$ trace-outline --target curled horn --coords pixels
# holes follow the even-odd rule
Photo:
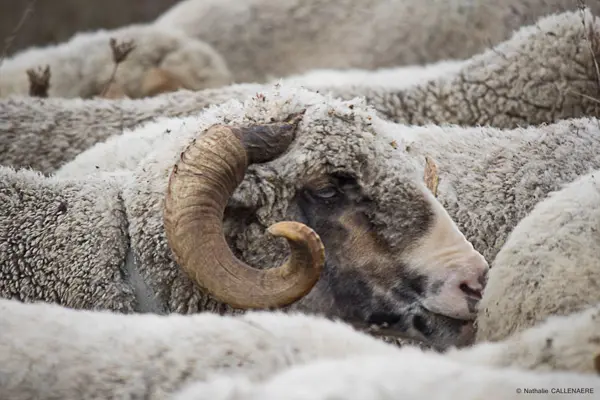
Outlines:
[[[286,122],[242,127],[214,125],[188,146],[171,173],[164,207],[164,221],[167,240],[177,263],[200,287],[216,299],[237,308],[270,308],[286,306],[306,295],[316,283],[319,278],[325,259],[323,243],[315,232],[303,224],[289,221],[280,222],[268,228],[269,234],[287,239],[291,254],[287,261],[279,267],[266,269],[254,268],[237,259],[228,246],[223,231],[223,214],[229,198],[243,179],[248,165],[268,161],[280,156],[294,139],[297,126],[302,117],[302,113],[292,115]]]

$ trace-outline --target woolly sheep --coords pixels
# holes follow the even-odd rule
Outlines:
[[[125,315],[107,312],[74,310],[49,304],[23,304],[16,301],[0,300],[0,400],[47,400],[59,398],[63,400],[126,398],[164,399],[171,393],[196,380],[203,380],[214,374],[243,375],[253,379],[264,378],[292,364],[302,364],[321,357],[344,358],[351,354],[387,354],[396,348],[367,335],[360,334],[344,324],[301,314],[285,316],[275,312],[250,312],[242,316],[220,316],[209,313],[186,316],[177,315],[161,316],[146,314]]]
[[[358,323],[382,325],[441,347],[472,340],[472,322],[487,273],[487,262],[477,253],[424,184],[422,176],[397,156],[377,127],[387,127],[362,101],[343,102],[291,87],[281,87],[243,102],[233,101],[208,109],[196,117],[164,120],[146,128],[149,136],[160,137],[135,169],[109,172],[78,178],[43,177],[36,173],[3,168],[0,192],[5,194],[0,212],[0,296],[28,301],[44,300],[70,307],[132,311],[192,313],[203,310],[225,312],[237,308],[263,308],[293,303],[292,309],[319,313]],[[262,268],[281,264],[287,253],[283,243],[264,234],[276,221],[296,221],[310,226],[326,245],[326,264],[320,276],[316,267],[290,272]],[[276,133],[292,126],[283,122],[288,115],[304,111],[293,142],[281,157],[276,156],[292,138]],[[242,182],[246,156],[252,161],[266,146],[272,161],[250,166]],[[236,132],[245,133],[250,156],[241,151]],[[258,270],[237,264],[227,246],[232,246],[235,255]],[[315,251],[293,260],[319,261]],[[192,209],[202,213],[203,218],[195,218]],[[197,187],[197,196],[187,193]],[[196,198],[201,204],[187,204]]]
[[[188,0],[177,3],[156,20],[156,26],[182,29],[186,34],[206,41],[224,56],[237,82],[260,82],[268,79],[306,72],[311,69],[324,68],[344,69],[351,68],[371,69],[427,63],[451,59],[464,59],[508,38],[514,30],[524,25],[533,24],[539,17],[578,8],[575,0],[512,0],[499,3],[494,0],[430,0],[417,3],[410,0],[309,0],[295,1],[259,0],[240,2],[236,0]],[[599,0],[587,0],[587,4],[595,11],[600,11]]]
[[[30,98],[14,98],[0,99],[0,165],[11,166],[18,168],[30,168],[49,174],[84,151],[112,136],[119,136],[138,125],[161,116],[167,117],[184,116],[196,114],[209,105],[224,102],[232,98],[244,98],[263,88],[259,85],[246,84],[195,92],[183,90],[147,99],[133,100],[128,99],[118,100],[94,99],[87,100],[50,98],[46,99]]]
[[[568,185],[537,205],[515,228],[496,257],[490,276],[490,283],[483,298],[478,320],[478,340],[496,341],[534,325],[551,315],[566,315],[600,302],[600,253],[598,228],[600,224],[600,171],[596,170]]]
[[[577,313],[561,316],[549,316],[545,321],[496,343],[486,342],[481,342],[470,348],[461,350],[452,349],[446,354],[451,358],[461,362],[498,367],[516,366],[522,369],[541,371],[561,370],[583,373],[599,373],[598,364],[600,353],[600,304],[596,304]]]
[[[395,399],[412,400],[453,400],[459,398],[463,400],[518,400],[529,394],[546,394],[546,398],[557,399],[592,398],[594,393],[600,393],[600,378],[593,375],[579,375],[571,373],[549,373],[539,374],[512,369],[496,369],[468,366],[447,360],[440,356],[415,352],[404,354],[401,358],[390,356],[365,356],[339,360],[320,361],[283,371],[265,382],[252,383],[246,378],[219,377],[208,382],[193,384],[168,399],[173,400],[326,400],[334,399],[355,400],[391,400]]]
[[[381,121],[388,143],[397,148],[395,154],[402,160],[416,160],[420,172],[425,170],[425,157],[431,157],[438,164],[440,181],[437,198],[472,244],[488,260],[493,260],[515,226],[549,193],[593,170],[600,167],[600,132],[597,119],[580,118],[560,121],[553,124],[526,128],[500,129],[489,127],[463,127],[452,125],[436,125],[410,126]],[[57,172],[57,176],[86,178],[89,174],[135,169],[151,149],[159,147],[167,131],[173,131],[179,124],[175,123],[173,127],[158,129],[152,124],[145,125],[126,135],[114,138],[85,152]]]
[[[482,344],[440,355],[407,347],[400,349],[358,332],[346,324],[304,314],[273,312],[250,312],[240,316],[222,316],[206,313],[191,316],[126,315],[102,311],[73,310],[50,304],[24,304],[14,301],[0,300],[0,373],[0,398],[13,400],[133,398],[162,399],[183,390],[178,400],[192,399],[203,392],[185,388],[195,382],[209,382],[219,377],[243,378],[251,382],[275,382],[288,373],[292,377],[304,368],[311,377],[318,371],[330,370],[329,374],[320,374],[319,385],[304,385],[316,396],[322,383],[337,391],[356,382],[362,390],[371,390],[393,381],[413,385],[415,391],[430,393],[422,385],[425,380],[449,387],[448,374],[459,380],[475,375],[480,379],[480,389],[506,389],[509,383],[522,387],[593,387],[598,391],[598,377],[570,375],[563,373],[548,374],[548,371],[594,372],[592,359],[600,350],[597,338],[600,315],[598,306],[585,312],[567,317],[559,317],[525,333],[526,338],[492,344]],[[223,387],[208,386],[205,395]],[[511,367],[511,369],[486,369],[486,365],[492,367]],[[565,382],[547,382],[551,376]],[[472,384],[463,386],[463,390],[476,389]],[[359,367],[363,374],[349,373]],[[539,374],[528,372],[523,368],[536,370]],[[396,372],[393,378],[387,375],[391,370]]]
[[[422,125],[430,123],[468,125],[487,124],[499,128],[512,128],[523,125],[549,123],[563,119],[582,116],[598,116],[596,69],[587,39],[588,29],[583,29],[581,13],[567,13],[543,19],[537,26],[524,28],[505,43],[466,62],[456,75],[449,74],[429,82],[430,75],[422,74],[423,81],[414,80],[416,84],[397,91],[365,86],[320,88],[344,99],[362,95],[383,117],[407,124]],[[76,104],[64,101],[38,100],[32,105],[26,101],[0,101],[0,121],[7,121],[3,127],[0,122],[0,136],[7,138],[0,142],[0,164],[21,167],[27,166],[49,174],[95,143],[105,140],[109,134],[115,134],[157,116],[190,115],[211,104],[218,104],[229,98],[242,99],[272,87],[257,85],[238,85],[199,93],[182,92],[136,102],[110,103],[94,100]],[[103,157],[86,154],[79,159],[82,172],[88,173]],[[600,30],[600,22],[585,11],[587,28]],[[54,151],[54,137],[58,143],[69,144]],[[89,125],[97,127],[97,133],[90,132]],[[63,116],[72,116],[63,122]],[[73,107],[80,111],[74,115]],[[129,117],[122,123],[125,113]]]
[[[558,399],[591,398],[600,391],[600,379],[597,375],[559,372],[536,373],[510,368],[498,369],[460,363],[434,353],[424,353],[414,349],[405,349],[401,354],[353,356],[343,359],[321,360],[288,368],[263,381],[253,382],[249,378],[219,376],[203,382],[190,385],[168,399],[175,400],[326,400],[334,399],[355,400],[391,400],[395,399],[412,400],[453,400],[459,398],[463,400],[517,400],[529,395],[541,395],[545,398]]]
[[[118,43],[134,40],[135,48],[118,67],[112,89],[132,98],[138,98],[183,88],[194,90],[224,86],[232,82],[231,74],[223,58],[210,46],[196,39],[188,37],[177,30],[143,25],[133,25],[115,30],[101,30],[93,32],[78,33],[66,42],[46,47],[26,49],[5,60],[0,67],[0,97],[7,97],[13,95],[27,95],[29,91],[29,83],[26,70],[40,66],[49,65],[51,74],[48,96],[67,98],[80,97],[86,98],[101,95],[107,86],[115,66],[109,40],[114,37]]]
[[[590,242],[596,239],[595,229],[596,193],[595,178],[584,178],[561,196],[553,196],[536,211],[535,206],[552,192],[600,167],[600,127],[598,120],[584,118],[562,121],[549,125],[501,131],[490,127],[427,126],[413,127],[390,123],[381,128],[402,158],[408,157],[417,161],[423,170],[425,157],[431,157],[438,165],[439,183],[437,197],[470,242],[489,260],[493,260],[498,269],[493,269],[478,318],[478,340],[500,339],[515,331],[545,319],[548,315],[568,313],[600,300],[595,271],[596,247]],[[153,139],[151,126],[129,135],[130,144],[124,138],[113,142],[114,148],[141,149],[155,146],[162,136],[158,130]],[[107,159],[106,166],[114,165],[127,169],[133,168],[144,157],[123,153]],[[515,239],[507,239],[516,226]],[[566,220],[570,221],[563,231],[559,229]],[[66,166],[65,173],[76,172]],[[127,161],[119,164],[118,156]],[[576,268],[578,273],[568,273]],[[524,265],[531,265],[529,272]]]
[[[322,93],[330,92],[336,96],[347,100],[361,95],[385,118],[395,122],[414,125],[435,124],[453,124],[469,126],[488,125],[499,128],[514,128],[520,126],[550,123],[563,119],[585,116],[598,116],[598,83],[597,60],[600,56],[600,19],[594,16],[587,10],[575,12],[567,12],[542,18],[534,25],[524,27],[514,33],[510,39],[464,62],[460,69],[449,68],[447,73],[426,82],[398,89],[392,84],[388,86],[361,84],[342,86],[305,85],[308,89],[317,90]]]

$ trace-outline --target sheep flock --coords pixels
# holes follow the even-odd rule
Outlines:
[[[0,55],[0,400],[150,399],[155,400],[444,400],[591,399],[600,398],[600,0],[180,0],[154,19],[116,28],[77,32],[68,40]],[[22,25],[35,10],[34,2],[24,2]]]

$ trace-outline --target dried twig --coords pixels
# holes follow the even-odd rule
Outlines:
[[[4,39],[4,45],[2,53],[0,57],[0,66],[1,66],[18,34],[20,30],[26,21],[29,16],[33,13],[35,4],[37,0],[30,0],[26,7],[17,24],[11,33],[8,37]]]
[[[118,68],[121,63],[126,60],[128,56],[135,48],[135,44],[133,40],[125,41],[118,43],[115,38],[110,38],[109,43],[112,52],[113,60],[114,65],[109,79],[106,84],[100,96],[103,97],[107,97],[108,90],[115,85],[113,85]]]
[[[435,163],[431,158],[426,156],[425,159],[426,162],[424,176],[424,180],[427,187],[433,194],[433,195],[437,197],[439,178],[437,165]]]
[[[50,80],[51,74],[49,64],[44,67],[39,67],[36,69],[29,69],[26,71],[30,82],[29,95],[35,97],[40,97],[44,98],[48,97],[48,92],[50,85]]]

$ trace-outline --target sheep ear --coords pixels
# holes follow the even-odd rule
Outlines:
[[[437,165],[434,160],[429,157],[425,157],[425,165],[424,180],[427,187],[433,194],[433,195],[437,197],[437,193],[439,181],[438,169]]]
[[[156,67],[146,71],[142,80],[141,93],[142,97],[154,96],[163,93],[175,91],[184,87],[183,83],[172,73],[162,68]]]
[[[117,99],[126,98],[128,97],[125,92],[125,91],[122,86],[115,82],[111,82],[104,92],[100,95],[100,97],[110,99]]]

